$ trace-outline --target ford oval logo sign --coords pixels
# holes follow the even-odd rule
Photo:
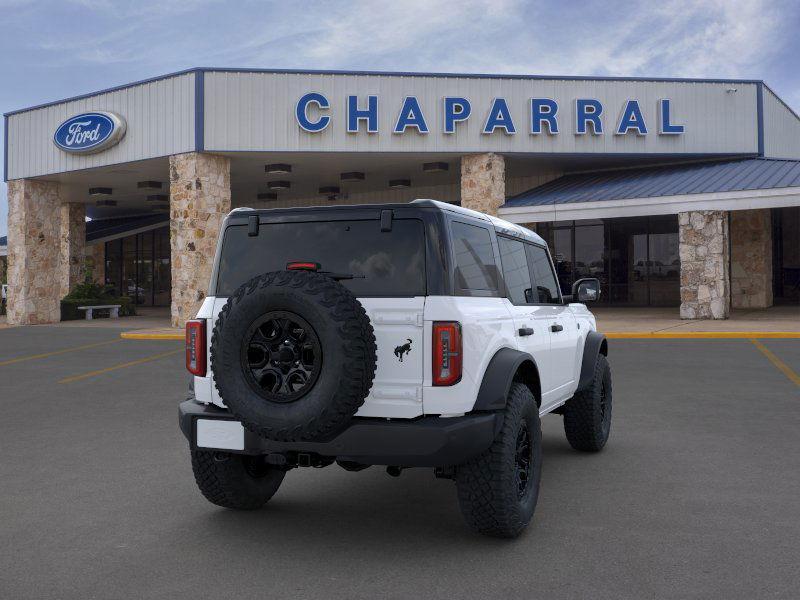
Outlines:
[[[63,151],[75,154],[88,154],[98,152],[108,148],[119,142],[125,134],[126,124],[123,118],[115,113],[106,111],[98,111],[80,114],[65,121],[59,126],[54,135],[54,143]]]

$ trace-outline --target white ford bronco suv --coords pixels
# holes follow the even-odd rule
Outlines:
[[[545,242],[531,230],[474,211],[427,199],[405,204],[339,206],[262,210],[236,209],[224,220],[209,290],[197,316],[186,326],[186,362],[193,376],[192,397],[179,405],[179,423],[190,444],[193,471],[201,492],[211,503],[234,509],[259,509],[274,495],[287,472],[296,467],[323,467],[334,463],[353,471],[380,464],[395,476],[408,467],[432,467],[436,476],[455,480],[460,507],[469,526],[482,533],[504,537],[517,536],[531,520],[537,502],[542,462],[540,416],[549,413],[562,414],[568,442],[579,451],[599,451],[610,432],[612,391],[606,339],[596,331],[594,317],[581,302],[599,298],[599,280],[576,280],[570,296],[562,296]]]

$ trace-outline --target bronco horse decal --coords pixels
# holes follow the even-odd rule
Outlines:
[[[402,345],[397,346],[394,350],[394,355],[398,357],[400,362],[403,362],[403,358],[404,354],[410,353],[411,348],[412,340],[407,338],[407,343]]]

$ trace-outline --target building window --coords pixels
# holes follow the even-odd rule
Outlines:
[[[601,283],[601,302],[613,305],[644,306],[676,306],[680,304],[680,265],[678,251],[678,224],[676,215],[559,222],[538,224],[536,228],[551,248],[561,291],[569,295],[573,281],[585,277],[597,277]]]
[[[106,242],[105,247],[106,267],[105,271],[106,285],[111,286],[116,294],[130,297],[139,306],[169,306],[171,299],[171,284],[169,228],[163,227],[153,230]]]

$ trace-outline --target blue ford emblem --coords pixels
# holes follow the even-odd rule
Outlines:
[[[120,141],[126,132],[126,123],[122,117],[114,113],[106,111],[97,111],[77,115],[65,121],[59,126],[54,135],[54,143],[65,152],[79,154],[86,154],[98,152],[114,145]]]

